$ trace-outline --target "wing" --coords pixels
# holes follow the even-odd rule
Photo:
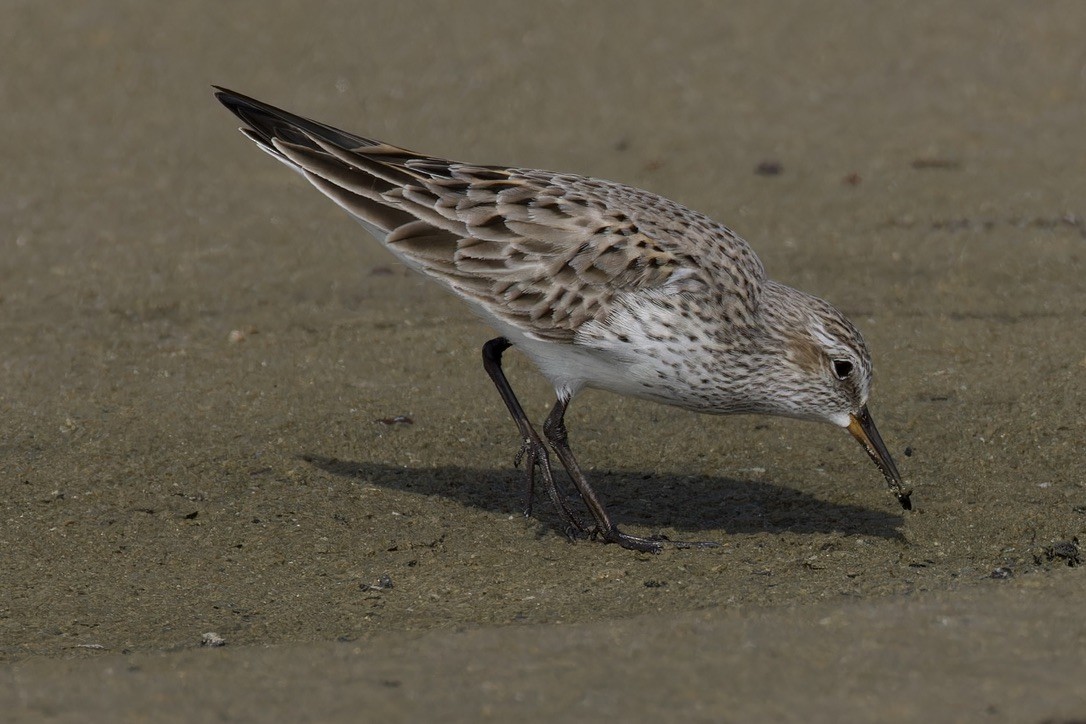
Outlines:
[[[425,156],[305,119],[224,89],[218,89],[217,97],[247,125],[241,130],[264,150],[304,175],[311,183],[355,217],[401,259],[474,303],[485,313],[540,339],[571,342],[578,328],[589,320],[603,321],[626,293],[646,290],[708,295],[741,317],[753,313],[764,276],[763,267],[747,243],[725,227],[700,214],[654,194],[612,182],[536,170],[471,165]]]

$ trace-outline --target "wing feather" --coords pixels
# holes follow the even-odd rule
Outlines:
[[[466,297],[482,311],[537,338],[572,342],[579,326],[595,320],[602,321],[634,291],[709,295],[737,321],[754,313],[765,272],[747,243],[720,223],[655,194],[612,182],[537,170],[471,165],[426,156],[320,124],[221,88],[217,95],[248,126],[242,130],[264,150],[297,169],[321,191],[354,216],[404,261]]]

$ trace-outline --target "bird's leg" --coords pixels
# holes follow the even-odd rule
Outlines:
[[[671,541],[662,537],[645,538],[622,533],[613,522],[579,466],[568,443],[568,436],[564,423],[564,416],[569,400],[560,396],[544,424],[543,429],[546,437],[576,486],[583,500],[596,520],[596,528],[592,535],[601,537],[605,542],[617,544],[624,548],[645,552],[658,553],[666,544],[679,548],[700,548],[717,547],[717,543]]]
[[[545,490],[555,506],[567,529],[568,534],[585,532],[585,527],[575,516],[557,488],[550,463],[547,448],[529,421],[506,378],[501,366],[502,353],[512,345],[505,337],[497,337],[484,344],[482,351],[484,368],[492,380],[517,425],[523,442],[515,458],[515,465],[519,466],[522,459],[526,461],[526,478],[527,486],[524,513],[526,517],[531,515],[534,498],[535,473],[537,466],[541,471]]]

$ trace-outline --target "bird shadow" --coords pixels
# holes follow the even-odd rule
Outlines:
[[[707,475],[684,476],[627,471],[596,471],[589,477],[616,522],[687,531],[720,530],[734,534],[771,532],[818,533],[873,536],[902,541],[902,514],[821,500],[804,492],[773,483]],[[467,506],[499,513],[521,512],[525,502],[525,483],[523,470],[488,470],[452,465],[419,470],[378,463],[350,461],[304,453],[299,458],[326,473],[391,489],[429,496],[441,496]],[[563,527],[537,478],[534,517],[560,531]],[[566,479],[571,507],[591,520]]]

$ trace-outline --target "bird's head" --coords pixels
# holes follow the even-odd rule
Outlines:
[[[868,399],[871,389],[872,367],[870,354],[860,332],[839,310],[821,299],[771,281],[764,295],[763,323],[777,350],[776,367],[786,384],[776,386],[773,402],[778,413],[797,418],[828,422],[848,430],[863,447],[883,474],[904,509],[911,509],[910,491],[905,489],[895,464],[882,439],[868,410]]]

